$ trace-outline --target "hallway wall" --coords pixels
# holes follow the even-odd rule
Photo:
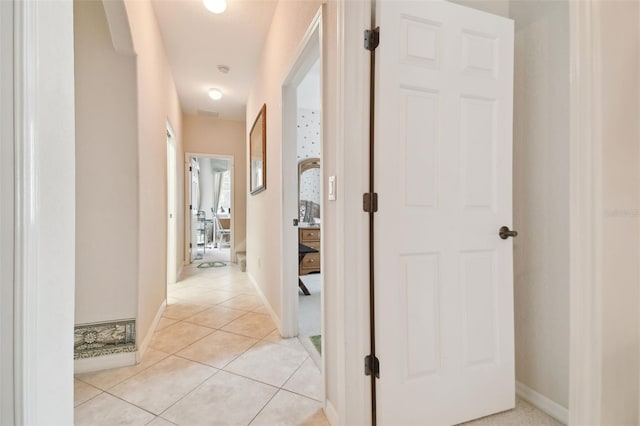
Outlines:
[[[127,17],[135,54],[116,53],[112,37],[119,37],[120,33],[113,34],[102,1],[75,1],[74,6],[75,17],[76,131],[77,199],[76,324],[136,319],[136,344],[139,350],[166,295],[166,196],[166,129],[168,120],[176,135],[175,141],[178,158],[183,158],[182,137],[182,113],[150,1],[125,2]],[[182,161],[177,161],[177,198],[183,200],[184,166]],[[177,210],[177,245],[184,246],[184,213]],[[174,261],[179,272],[184,262],[180,249]]]
[[[602,402],[600,424],[613,425],[638,425],[640,421],[639,405],[640,391],[638,380],[640,372],[640,324],[638,315],[640,299],[640,198],[640,129],[638,119],[640,115],[640,5],[637,1],[598,2],[599,14],[602,74],[601,85],[602,107],[602,195],[602,248],[602,275],[603,285],[601,298],[602,310]]]
[[[258,113],[263,104],[267,104],[266,143],[266,190],[256,195],[247,195],[247,271],[256,281],[275,313],[281,317],[282,277],[280,241],[282,233],[282,177],[281,173],[282,143],[282,85],[295,59],[295,55],[304,34],[321,4],[320,0],[302,2],[279,2],[263,49],[258,74],[247,103],[246,135],[248,135]]]
[[[136,78],[136,58],[115,53],[102,1],[76,1],[74,5],[76,137],[76,295],[75,324],[82,324],[136,318],[137,302],[138,172]]]
[[[234,155],[234,196],[232,210],[234,214],[234,229],[235,253],[230,254],[233,261],[236,252],[246,251],[246,230],[247,180],[245,125],[245,121],[233,121],[204,116],[183,115],[184,142],[184,152],[207,154]]]
[[[166,211],[167,202],[166,175],[166,125],[169,120],[175,133],[176,158],[184,158],[182,130],[182,113],[177,93],[166,55],[163,42],[150,0],[124,0],[130,24],[134,48],[137,56],[138,138],[139,177],[138,188],[139,206],[138,257],[139,261],[138,286],[137,342],[139,347],[148,336],[153,321],[166,296],[166,244],[167,240]],[[181,201],[184,197],[184,161],[177,161],[177,199]],[[184,211],[177,209],[177,247],[184,247]],[[182,266],[182,253],[177,249],[176,263],[178,271]]]
[[[510,5],[510,17],[515,20],[514,143],[514,227],[520,234],[514,241],[514,276],[516,367],[516,380],[563,407],[568,408],[569,388],[569,178],[569,129],[570,125],[569,82],[570,71],[569,26],[569,1],[528,2],[512,1]]]

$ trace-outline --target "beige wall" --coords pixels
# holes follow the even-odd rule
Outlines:
[[[282,264],[281,260],[282,210],[281,160],[282,132],[282,85],[292,64],[296,58],[294,57],[304,34],[322,2],[318,1],[292,2],[283,1],[278,3],[263,50],[257,78],[248,100],[246,130],[247,135],[262,105],[267,104],[267,144],[266,161],[267,165],[266,190],[256,195],[247,197],[247,270],[258,284],[274,311],[281,317],[281,308]]]
[[[510,0],[448,0],[448,1],[468,7],[484,11],[493,14],[505,17],[509,17],[509,12]]]
[[[569,377],[569,119],[569,1],[539,2],[510,2],[510,17],[515,20],[514,134],[514,226],[520,235],[514,240],[514,275],[516,366],[516,380],[564,407],[568,407]]]
[[[135,57],[119,55],[114,51],[102,1],[74,1],[74,8],[76,129],[76,297],[75,323],[80,324],[131,318],[135,318],[137,311],[138,163],[137,136],[136,65]]]
[[[600,2],[600,15],[602,54],[602,171],[603,233],[602,346],[602,418],[600,424],[635,425],[639,424],[638,402],[639,398],[638,381],[640,359],[638,309],[640,272],[638,268],[640,253],[640,214],[639,120],[640,66],[639,24],[640,4],[632,1]]]
[[[134,47],[137,57],[138,139],[138,206],[138,249],[139,269],[138,273],[137,330],[138,345],[146,337],[156,313],[166,297],[166,243],[167,239],[166,224],[167,195],[166,182],[166,126],[168,120],[176,133],[175,139],[177,158],[183,158],[182,115],[176,89],[171,74],[155,15],[149,0],[124,0],[131,28]],[[177,200],[183,200],[184,174],[184,163],[177,160]],[[178,231],[177,246],[183,247],[184,213],[178,208],[177,217]],[[176,264],[181,267],[182,252],[177,249]]]
[[[345,321],[358,322],[365,316],[356,300],[361,301],[368,285],[364,270],[356,272],[351,269],[347,279],[340,258],[345,250],[339,243],[341,234],[350,233],[349,246],[358,246],[358,252],[348,252],[349,263],[366,255],[366,246],[357,244],[364,239],[366,226],[364,221],[351,222],[345,218],[361,217],[361,206],[348,202],[346,187],[358,198],[365,191],[367,179],[363,175],[346,183],[339,174],[347,162],[363,170],[367,152],[355,152],[351,146],[362,146],[358,142],[344,146],[339,142],[343,136],[338,131],[339,120],[337,111],[342,102],[336,97],[342,86],[338,79],[339,60],[337,56],[338,39],[343,28],[338,20],[338,2],[327,2],[323,9],[323,123],[322,159],[324,176],[338,175],[338,201],[322,203],[323,252],[322,271],[324,284],[325,322],[323,352],[327,373],[325,395],[329,403],[344,424],[367,423],[358,416],[367,412],[368,382],[360,372],[345,371],[345,362],[360,364],[368,348],[368,334],[364,339],[351,328],[345,332]],[[275,12],[272,25],[263,50],[259,75],[248,100],[246,130],[247,135],[263,102],[267,104],[267,190],[257,195],[247,197],[247,271],[253,276],[276,313],[281,315],[282,279],[280,241],[283,221],[281,176],[282,140],[282,85],[293,63],[302,38],[320,6],[320,1],[303,2],[280,2]],[[350,86],[345,88],[345,96],[358,106],[366,93],[354,93]],[[360,7],[346,3],[347,18],[361,19]],[[345,126],[357,128],[359,121],[354,119],[346,121]],[[355,406],[362,410],[355,413],[346,408]],[[362,30],[358,29],[354,39],[360,40]],[[368,57],[366,50],[358,49],[364,59]],[[343,293],[354,300],[342,300]],[[353,373],[358,379],[350,380]],[[345,347],[345,341],[349,341],[349,348]]]
[[[281,176],[282,140],[282,84],[295,60],[295,55],[303,36],[320,6],[320,1],[303,2],[279,2],[263,52],[259,75],[247,102],[247,135],[263,102],[267,104],[267,190],[257,195],[247,197],[247,271],[253,276],[277,314],[281,316],[282,277],[280,241],[283,221]],[[346,282],[339,269],[339,258],[342,248],[338,244],[338,229],[345,230],[342,221],[346,201],[340,193],[343,183],[338,175],[338,202],[322,202],[323,253],[323,265],[325,320],[323,355],[327,371],[325,396],[345,424],[353,424],[354,413],[347,411],[345,404],[357,404],[364,412],[368,390],[364,380],[345,383],[345,357],[355,358],[358,365],[367,349],[367,342],[351,340],[350,349],[344,347],[345,323],[339,321],[349,313],[349,321],[357,321],[360,313],[354,303],[340,299]],[[325,176],[337,175],[342,166],[341,153],[347,151],[338,143],[338,118],[335,113],[338,105],[337,94],[340,86],[336,72],[338,68],[337,49],[340,28],[337,19],[338,2],[326,2],[323,12],[323,101],[325,112],[323,119],[323,172]],[[364,280],[348,280],[349,289],[355,289],[359,282],[362,292],[368,283]],[[364,186],[355,190],[359,197],[364,190]],[[349,229],[350,234],[354,235],[355,229]],[[351,259],[361,255],[351,254]],[[352,393],[346,395],[343,388]],[[362,55],[367,55],[363,48]]]
[[[211,117],[188,115],[183,116],[184,151],[189,153],[206,154],[229,155],[234,156],[234,188],[232,212],[234,220],[234,227],[233,231],[235,247],[235,252],[246,251],[246,204],[247,200],[246,143],[246,127],[245,122],[237,121],[223,120]],[[232,258],[236,257],[234,252]]]
[[[147,1],[125,2],[136,56],[115,54],[103,5],[101,1],[76,1],[75,6],[76,93],[77,241],[76,274],[76,324],[131,318],[137,318],[137,343],[141,343],[166,295],[166,124],[168,120],[176,134],[176,151],[179,158],[183,158],[182,137],[182,113],[151,4]],[[183,266],[182,248],[184,244],[184,214],[177,210],[178,254],[174,260],[178,270]],[[182,161],[177,161],[177,199],[183,199],[184,166]]]

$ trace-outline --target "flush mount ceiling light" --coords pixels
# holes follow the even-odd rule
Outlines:
[[[226,10],[227,6],[226,0],[203,0],[203,3],[206,8],[211,12],[217,14],[223,13]]]
[[[221,90],[216,88],[213,88],[208,91],[208,93],[209,97],[214,100],[219,100],[222,98],[223,94]]]

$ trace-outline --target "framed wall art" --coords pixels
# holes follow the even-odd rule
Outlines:
[[[250,143],[250,194],[254,195],[266,190],[266,104],[264,104],[261,109],[252,127],[249,135]]]

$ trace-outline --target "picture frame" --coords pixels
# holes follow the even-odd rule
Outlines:
[[[266,104],[264,104],[255,120],[249,134],[249,139],[250,151],[249,155],[250,163],[250,195],[256,195],[266,189]]]

